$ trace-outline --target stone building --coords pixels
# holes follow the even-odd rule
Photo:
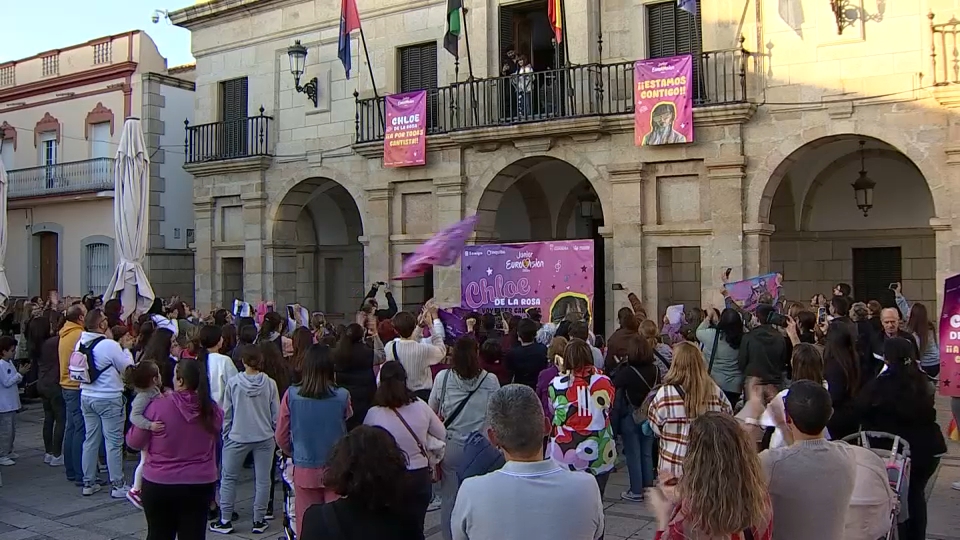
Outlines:
[[[935,306],[941,280],[960,265],[960,208],[954,208],[960,181],[955,48],[957,4],[951,0],[845,2],[838,13],[823,0],[701,2],[696,17],[663,0],[566,0],[565,38],[555,47],[544,2],[468,1],[459,61],[443,49],[444,0],[357,0],[371,62],[354,32],[351,79],[337,57],[340,3],[293,0],[213,0],[170,14],[174,23],[190,29],[197,66],[195,123],[188,130],[186,169],[195,176],[197,299],[199,306],[223,305],[236,297],[301,303],[343,315],[356,308],[366,283],[396,275],[405,256],[442,226],[479,212],[475,242],[594,238],[598,245],[597,307],[608,330],[624,293],[610,290],[616,282],[640,293],[650,311],[662,314],[667,304],[719,304],[719,275],[729,266],[735,278],[779,271],[787,298],[804,301],[842,281],[853,284],[855,297],[885,299],[891,282],[902,282],[905,296]],[[632,67],[634,60],[688,53],[695,58],[695,143],[637,148],[633,134]],[[392,169],[382,167],[384,94],[428,89],[427,166]],[[459,303],[459,268],[443,268],[398,287],[403,304],[413,306],[432,295],[449,304]],[[531,59],[535,72],[533,102],[520,111],[510,91],[515,79],[499,76],[510,49]],[[288,49],[297,39],[308,49],[305,72],[297,82],[289,69]],[[862,170],[875,185],[859,206],[852,185]],[[296,88],[317,78],[316,104]]]
[[[140,117],[151,159],[150,176],[149,242],[145,269],[157,295],[181,294],[186,299],[193,295],[193,254],[186,244],[193,231],[192,178],[183,169],[184,116],[193,117],[193,66],[169,69],[152,39],[144,32],[133,31],[104,37],[57,50],[42,52],[32,57],[0,63],[0,158],[8,174],[8,200],[6,273],[13,296],[44,296],[54,288],[65,296],[103,293],[113,274],[118,257],[114,223],[114,162],[125,117]]]

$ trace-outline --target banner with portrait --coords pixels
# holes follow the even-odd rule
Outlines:
[[[653,146],[688,143],[694,142],[693,116],[693,59],[690,55],[636,61],[634,67],[635,143],[638,146]]]
[[[960,274],[945,279],[942,311],[938,327],[939,331],[940,360],[941,366],[939,377],[939,390],[941,395],[953,397],[960,397]]]
[[[426,102],[426,91],[421,91],[385,96],[385,105],[386,127],[385,125],[383,166],[389,168],[426,165],[426,129],[427,125]]]

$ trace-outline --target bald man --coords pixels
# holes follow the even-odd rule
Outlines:
[[[880,314],[880,318],[882,330],[879,334],[874,336],[871,342],[871,350],[872,356],[870,366],[865,366],[867,372],[864,377],[873,378],[880,370],[883,364],[884,346],[884,342],[888,339],[895,337],[901,337],[910,341],[914,346],[914,359],[919,359],[919,348],[917,345],[915,337],[910,333],[901,329],[901,314],[897,308],[883,308]]]

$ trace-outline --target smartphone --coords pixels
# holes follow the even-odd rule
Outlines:
[[[900,283],[895,282],[889,284],[889,289],[891,290],[895,290],[898,288],[899,284]]]
[[[732,272],[732,267],[727,267],[729,268],[726,268],[724,273],[725,277],[729,278]]]
[[[818,309],[818,314],[817,318],[818,324],[822,324],[826,321],[827,311],[825,307],[821,307],[819,308]]]
[[[623,284],[619,283],[613,283],[611,287],[612,290],[616,291],[620,291],[624,290]]]

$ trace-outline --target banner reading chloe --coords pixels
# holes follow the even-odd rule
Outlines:
[[[694,142],[693,119],[693,88],[692,55],[680,56],[637,61],[634,66],[635,144],[639,146],[651,146]]]
[[[941,368],[939,373],[940,389],[941,396],[960,397],[960,275],[955,275],[945,280],[942,310],[939,325],[940,364]]]
[[[426,91],[421,91],[385,96],[385,111],[386,121],[384,143],[384,167],[425,166],[426,150]]]
[[[540,308],[545,320],[559,322],[570,312],[575,311],[592,318],[594,290],[594,252],[593,239],[564,241],[535,242],[523,244],[474,245],[465,247],[461,259],[461,279],[462,307],[471,311],[503,310],[518,313],[533,307]]]

